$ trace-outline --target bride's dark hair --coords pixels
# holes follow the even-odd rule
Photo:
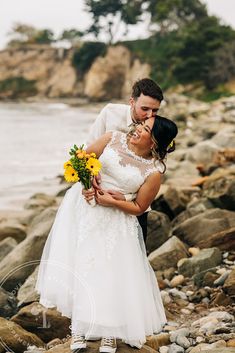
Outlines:
[[[152,149],[152,153],[153,157],[160,161],[163,164],[164,168],[163,174],[165,172],[166,168],[166,166],[164,162],[164,159],[166,159],[167,153],[172,153],[175,149],[175,143],[174,139],[176,136],[178,132],[178,130],[177,126],[174,122],[167,118],[157,115],[156,115],[154,123],[151,134],[154,145]]]

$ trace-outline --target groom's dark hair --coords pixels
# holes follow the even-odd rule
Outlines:
[[[153,80],[148,78],[144,78],[135,82],[132,88],[132,92],[131,96],[135,99],[137,99],[141,94],[141,93],[146,96],[149,96],[159,101],[160,103],[163,99],[163,93],[161,89]]]

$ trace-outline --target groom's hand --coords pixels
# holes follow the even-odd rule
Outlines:
[[[124,201],[126,200],[124,194],[120,192],[113,190],[105,190],[116,200],[120,200]]]

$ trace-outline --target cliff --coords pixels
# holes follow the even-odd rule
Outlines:
[[[118,98],[123,98],[129,94],[131,85],[137,79],[150,75],[150,66],[147,64],[142,64],[138,59],[134,59],[128,49],[122,46],[109,47],[104,57],[97,57],[92,64],[88,71],[84,73],[77,71],[73,64],[73,57],[76,49],[55,48],[48,46],[28,46],[18,48],[11,48],[0,51],[0,99],[8,99],[23,98],[31,96],[54,98],[67,97],[86,97],[92,100],[102,100]]]

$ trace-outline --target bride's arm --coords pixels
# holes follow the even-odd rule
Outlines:
[[[96,198],[99,205],[108,206],[115,207],[129,214],[137,216],[142,215],[151,204],[156,196],[158,192],[160,187],[161,179],[160,173],[157,172],[150,175],[139,189],[135,200],[131,201],[127,201],[117,200],[113,199],[108,193],[104,192],[102,196],[99,192]]]

